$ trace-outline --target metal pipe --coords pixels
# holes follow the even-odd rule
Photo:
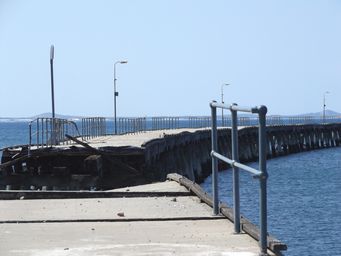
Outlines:
[[[232,104],[232,105],[218,103],[213,101],[212,106],[219,108],[223,108],[225,109],[238,111],[243,112],[254,113],[258,113],[259,111],[259,107],[253,107],[253,108],[241,106],[236,105]]]
[[[221,103],[224,104],[224,92],[223,90],[224,86],[228,86],[230,84],[224,83],[221,85]],[[222,107],[221,111],[222,125],[221,125],[223,128],[224,124],[223,109]]]
[[[32,122],[30,122],[29,125],[29,144],[28,151],[28,155],[29,157],[31,153],[32,139]]]
[[[234,229],[235,233],[240,233],[240,202],[239,181],[239,171],[238,167],[234,166],[233,167],[233,193],[234,209],[233,207],[234,213]],[[233,110],[232,111],[232,107],[231,107],[232,127],[231,135],[232,145],[232,160],[237,162],[239,161],[238,146],[238,127],[237,111]],[[233,104],[234,107],[237,104]]]
[[[260,176],[262,173],[256,169],[240,163],[226,157],[216,152],[212,152],[211,155],[212,156],[217,158],[231,165],[232,168],[234,166],[244,170],[252,174],[256,177]]]
[[[37,141],[36,139],[37,148],[39,148],[39,117],[36,122],[37,122],[36,125],[37,129],[36,127],[37,131],[36,132],[37,134]]]
[[[125,64],[129,62],[125,60],[123,61],[116,61],[114,64],[114,120],[115,136],[117,133],[117,118],[116,101],[116,97],[118,97],[118,92],[116,90],[116,79],[117,81],[116,74],[116,64]]]
[[[323,94],[323,125],[325,122],[325,117],[326,103],[326,94],[328,94],[331,92],[327,91]]]
[[[266,136],[266,118],[267,108],[264,106],[260,106],[259,111],[259,169],[262,174],[261,175],[259,180],[260,182],[260,246],[262,255],[267,255],[267,197],[267,179],[268,177],[266,165],[266,145],[267,141]]]
[[[52,144],[55,144],[55,131],[54,133],[55,125],[55,110],[54,93],[54,82],[53,69],[54,51],[54,45],[51,45],[50,50],[50,60],[51,84],[51,90],[52,108],[52,133],[51,140]]]
[[[212,181],[213,201],[213,214],[215,215],[219,214],[219,205],[218,184],[218,160],[214,157],[212,157]],[[211,136],[212,148],[212,152],[216,152],[217,150],[217,133],[216,112],[216,107],[212,106],[212,103],[211,106],[211,113],[212,119]]]

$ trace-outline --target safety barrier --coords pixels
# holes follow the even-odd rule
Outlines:
[[[152,124],[151,126],[151,130],[160,130],[171,129],[175,129],[180,128],[180,117],[152,117],[152,121],[151,119]]]
[[[82,134],[81,134],[83,139],[88,139],[101,136],[105,136],[106,134],[106,118],[102,117],[89,117],[87,118],[82,118],[81,121],[81,126]]]
[[[239,168],[250,173],[259,180],[260,184],[260,215],[260,241],[261,255],[267,255],[267,180],[268,176],[266,168],[266,118],[267,108],[263,106],[251,108],[245,107],[241,107],[236,104],[228,105],[213,102],[210,104],[211,108],[211,117],[212,123],[211,128],[212,152],[211,150],[212,162],[212,180],[213,202],[213,213],[217,215],[220,211],[219,207],[218,184],[218,159],[228,164],[230,164],[233,170],[233,202],[234,224],[235,233],[240,233],[240,223],[241,219],[240,214],[240,203],[239,180]],[[243,164],[239,163],[238,142],[238,123],[237,112],[246,112],[254,114],[258,114],[259,128],[259,170],[250,167]],[[231,133],[232,155],[232,160],[218,153],[217,121],[217,108],[226,109],[231,111]]]
[[[65,133],[75,137],[80,136],[80,134],[76,123],[72,121],[64,119],[54,118],[36,118],[29,123],[29,152],[32,146],[34,146],[38,148],[43,147],[50,147],[55,145],[68,144],[70,143],[70,140],[65,137]]]
[[[118,123],[117,132],[118,134],[135,133],[146,131],[147,129],[146,124],[147,126],[147,122],[145,117],[142,117],[138,118],[118,118]]]

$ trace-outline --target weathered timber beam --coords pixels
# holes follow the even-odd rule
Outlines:
[[[150,218],[127,218],[121,219],[123,218],[117,219],[114,218],[110,219],[101,219],[103,218],[97,219],[59,219],[45,220],[47,219],[39,220],[0,220],[0,224],[21,224],[25,223],[26,224],[31,223],[29,224],[36,223],[82,223],[87,222],[85,223],[94,222],[148,222],[155,222],[168,221],[166,222],[173,221],[193,221],[210,220],[212,221],[224,219],[224,217],[214,216],[206,216],[208,217],[202,216],[204,217],[174,217],[168,218],[170,217]]]
[[[123,162],[117,158],[112,158],[107,156],[103,151],[90,146],[86,143],[81,141],[78,139],[67,134],[64,135],[69,139],[72,140],[77,143],[83,146],[87,149],[95,153],[103,156],[107,160],[114,164],[118,165],[120,168],[125,169],[132,173],[137,174],[141,173],[140,172],[131,166]]]
[[[166,197],[189,196],[194,196],[191,192],[132,192],[126,192],[104,191],[29,191],[31,190],[23,191],[24,190],[16,191],[10,191],[0,190],[0,200],[35,199],[59,199],[82,198],[117,198],[148,197]]]
[[[90,150],[96,151],[97,152],[98,150],[92,147],[88,144],[84,142],[83,142],[75,137],[71,136],[67,134],[65,134],[65,137],[77,143]]]

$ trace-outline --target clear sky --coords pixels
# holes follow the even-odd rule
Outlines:
[[[221,83],[232,84],[224,88],[225,102],[235,102],[241,105],[267,105],[270,114],[296,114],[321,111],[324,92],[331,91],[326,96],[327,108],[341,112],[341,102],[338,97],[341,93],[341,0],[276,0],[271,1],[185,0],[117,0],[78,1],[17,0],[0,0],[0,116],[24,117],[51,111],[49,51],[51,43],[56,47],[54,64],[56,113],[63,114],[93,116],[113,116],[113,62],[127,59],[129,64],[117,65],[117,87],[119,92],[117,112],[119,116],[196,115],[206,115],[210,113],[209,102],[215,99],[220,101]]]

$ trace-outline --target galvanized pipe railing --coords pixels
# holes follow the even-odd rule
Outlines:
[[[260,215],[260,242],[261,255],[267,255],[267,180],[268,176],[266,166],[266,117],[267,109],[265,106],[261,106],[252,108],[246,107],[241,107],[236,104],[229,105],[225,104],[220,104],[214,101],[210,105],[211,109],[212,123],[211,137],[212,141],[212,150],[211,154],[212,158],[212,180],[213,202],[213,214],[219,214],[218,176],[218,159],[231,165],[233,169],[233,197],[234,227],[235,232],[240,234],[240,206],[239,183],[239,169],[245,170],[259,179],[260,187],[260,203],[259,207]],[[259,170],[250,167],[239,163],[238,148],[238,121],[237,112],[246,112],[254,114],[258,114],[259,144]],[[232,126],[231,130],[232,144],[232,160],[218,153],[217,118],[217,108],[227,109],[231,111],[231,118]]]
[[[151,130],[161,130],[172,129],[176,129],[180,128],[180,117],[152,117],[152,125]]]
[[[118,134],[128,133],[132,133],[140,131],[173,129],[190,128],[198,129],[211,127],[212,119],[208,116],[177,116],[173,117],[157,117],[145,118],[147,117],[139,118],[119,118],[118,122],[119,128]],[[322,118],[314,116],[271,116],[266,119],[267,125],[277,126],[286,125],[317,124],[322,124]],[[257,126],[260,118],[249,115],[237,116],[239,126]],[[217,115],[217,127],[232,127],[232,115],[225,115],[223,123],[221,117]],[[341,123],[341,117],[337,116],[326,116],[324,122],[327,123]],[[139,126],[135,122],[140,122],[141,119],[143,123],[143,128],[135,128]]]
[[[54,118],[38,118],[29,122],[29,154],[32,146],[36,146],[37,148],[54,146],[55,145],[68,144],[71,142],[65,136],[66,133],[72,136],[80,136],[78,128],[75,122],[64,119]]]
[[[192,116],[188,117],[188,124],[189,122],[188,128],[203,128],[210,127],[211,123],[211,117],[205,116]]]
[[[88,117],[86,118],[82,118],[81,120],[82,138],[84,139],[88,139],[101,136],[105,136],[106,134],[106,118],[102,117]]]
[[[143,132],[147,130],[147,118],[145,117],[140,117],[138,118],[118,118],[118,127],[117,134],[136,133]]]

